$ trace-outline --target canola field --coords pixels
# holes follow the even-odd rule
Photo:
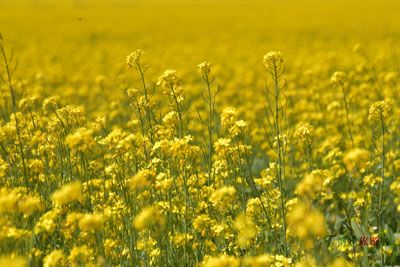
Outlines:
[[[395,0],[367,1],[267,0],[186,0],[59,0],[0,0],[0,266],[184,266],[225,267],[392,266],[400,264],[400,3]]]

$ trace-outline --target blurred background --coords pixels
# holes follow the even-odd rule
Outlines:
[[[188,83],[197,78],[196,65],[207,59],[216,66],[215,70],[228,89],[231,84],[245,89],[263,80],[257,77],[262,71],[261,57],[269,50],[284,51],[289,71],[294,69],[301,73],[311,68],[323,71],[330,75],[333,70],[346,68],[355,49],[362,47],[365,54],[374,54],[368,59],[378,61],[385,61],[385,57],[397,57],[396,49],[400,39],[400,1],[392,0],[335,1],[313,0],[229,0],[185,0],[125,0],[100,1],[90,0],[0,0],[0,30],[9,46],[13,47],[20,60],[19,72],[24,74],[24,79],[40,78],[52,83],[53,90],[61,90],[67,84],[74,85],[73,81],[84,75],[88,83],[101,77],[115,86],[124,82],[127,71],[124,60],[127,54],[139,48],[147,51],[146,62],[152,67],[149,71],[154,80],[165,68],[176,68]]]

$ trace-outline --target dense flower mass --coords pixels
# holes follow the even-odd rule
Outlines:
[[[82,196],[82,185],[80,181],[76,181],[63,186],[62,188],[54,192],[52,196],[52,199],[55,203],[60,205],[67,204],[74,201],[78,201]]]
[[[375,102],[370,106],[369,113],[369,117],[368,117],[371,122],[382,120],[388,118],[391,114],[392,110],[391,105],[387,102],[389,101],[382,100],[384,101],[379,101]]]
[[[398,65],[400,38],[395,32],[400,28],[400,2],[392,0],[366,1],[352,5],[353,0],[321,1],[306,0],[276,1],[241,0],[197,1],[193,0],[77,1],[16,1],[0,1],[0,73],[0,266],[95,266],[320,267],[395,266],[400,263],[400,105],[400,72]]]

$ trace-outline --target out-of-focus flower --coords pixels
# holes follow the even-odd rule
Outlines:
[[[52,199],[56,204],[61,205],[67,204],[72,202],[81,200],[82,196],[82,184],[80,181],[76,181],[65,185],[60,189],[54,192],[52,196]]]
[[[369,114],[368,118],[370,122],[378,121],[383,120],[389,117],[392,113],[392,107],[390,103],[388,101],[384,100],[383,101],[379,101],[375,102],[370,106],[369,110]]]
[[[348,171],[353,171],[357,169],[359,170],[365,167],[367,163],[370,158],[370,154],[367,150],[359,148],[354,148],[349,151],[344,155],[343,160],[344,163]]]
[[[202,266],[205,267],[239,267],[240,265],[240,260],[235,258],[236,257],[225,255],[221,255],[223,256],[215,257],[206,256],[202,263]]]
[[[136,229],[141,230],[148,229],[156,225],[163,225],[165,220],[165,219],[161,212],[159,208],[155,206],[148,206],[140,211],[140,212],[134,219],[133,224]]]

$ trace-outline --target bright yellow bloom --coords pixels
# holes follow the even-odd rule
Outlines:
[[[154,173],[149,170],[139,170],[130,180],[130,185],[131,189],[136,190],[140,190],[150,185],[151,180],[153,180],[155,175]]]
[[[253,222],[251,217],[250,217],[245,214],[241,214],[235,219],[234,223],[234,227],[238,232],[238,243],[239,247],[244,248],[248,247],[249,246],[249,242],[257,235],[257,228]]]
[[[8,189],[9,188],[4,187],[2,188],[0,188],[0,213],[3,212],[10,212],[15,211],[16,208],[18,203],[18,195],[16,191]]]
[[[345,259],[341,258],[337,258],[335,261],[329,264],[329,267],[355,267],[355,265],[346,261]]]
[[[39,198],[31,196],[28,196],[24,198],[18,203],[18,209],[23,213],[27,215],[29,215],[35,212],[42,211],[44,207],[43,203],[42,202]]]
[[[343,159],[343,161],[348,171],[353,171],[356,169],[360,169],[364,168],[370,158],[370,154],[367,150],[358,148],[354,148],[346,153]]]
[[[240,266],[240,262],[239,259],[234,258],[236,257],[225,255],[221,255],[223,256],[215,257],[205,257],[205,258],[202,263],[202,266],[205,267],[238,267]]]
[[[42,215],[37,222],[34,229],[35,234],[44,233],[50,233],[50,234],[54,232],[58,224],[57,225],[57,220],[58,220],[61,213],[61,211],[59,208],[55,207],[55,208]]]
[[[276,71],[278,75],[279,71],[280,72],[284,62],[283,57],[283,53],[279,51],[269,51],[263,58],[263,63],[264,67],[268,72],[273,73]]]
[[[76,181],[65,185],[60,189],[54,192],[52,196],[52,198],[53,202],[59,205],[64,205],[72,202],[81,200],[82,196],[82,184],[80,181]]]
[[[94,261],[93,253],[92,249],[85,245],[81,246],[77,246],[72,248],[68,257],[68,259],[69,265],[74,267],[90,265],[89,264]]]
[[[176,73],[176,70],[175,70],[167,69],[169,70],[165,70],[158,80],[157,85],[161,85],[164,88],[173,88],[180,85],[180,81]]]
[[[301,140],[301,142],[308,144],[311,144],[313,140],[314,129],[313,128],[310,124],[306,123],[304,124],[300,124],[297,128],[295,133],[295,137]]]
[[[205,75],[209,75],[209,74],[211,71],[211,63],[206,61],[204,62],[203,62],[199,64],[198,65],[198,72],[201,74]]]
[[[159,225],[163,225],[164,223],[164,217],[161,213],[158,207],[154,206],[148,206],[140,211],[140,212],[134,219],[133,224],[136,229],[141,230],[147,229],[153,227],[151,226]]]
[[[213,192],[210,198],[211,203],[216,207],[221,210],[225,210],[232,206],[232,205],[236,198],[236,189],[232,186],[225,186],[218,189]]]
[[[105,220],[103,215],[101,214],[84,214],[80,219],[78,224],[80,229],[85,231],[96,230],[101,230],[103,227]]]
[[[347,76],[345,72],[340,71],[336,71],[336,73],[335,71],[331,78],[331,82],[334,84],[343,85],[345,82],[347,78]]]
[[[301,203],[296,204],[288,214],[287,219],[287,223],[290,228],[298,238],[307,241],[310,246],[312,246],[312,239],[315,237],[324,237],[326,233],[326,228],[325,219],[323,215],[319,212],[315,210],[300,202]]]
[[[54,267],[61,266],[65,265],[66,256],[64,254],[61,250],[54,250],[44,258],[44,261],[43,266],[46,267]]]
[[[295,266],[296,267],[316,267],[318,266],[315,259],[312,256],[308,255],[301,261],[296,263]]]
[[[127,63],[129,67],[136,67],[136,64],[140,64],[140,63],[142,56],[146,53],[143,50],[139,49],[137,49],[137,50],[128,55],[126,59],[126,63]]]
[[[26,267],[27,265],[27,261],[24,259],[20,257],[9,257],[4,256],[0,257],[0,266],[3,267]]]
[[[86,151],[93,148],[96,144],[96,143],[93,137],[93,132],[91,129],[81,128],[75,132],[71,134],[66,137],[65,142],[71,149],[75,149],[79,151]]]
[[[392,113],[392,107],[390,103],[388,101],[384,100],[383,101],[379,101],[375,102],[370,106],[368,119],[371,122],[383,120],[389,117]]]
[[[315,170],[303,177],[303,180],[298,183],[296,189],[296,193],[301,196],[306,196],[312,198],[316,196],[323,188],[323,184],[327,176],[327,173],[322,170]]]

